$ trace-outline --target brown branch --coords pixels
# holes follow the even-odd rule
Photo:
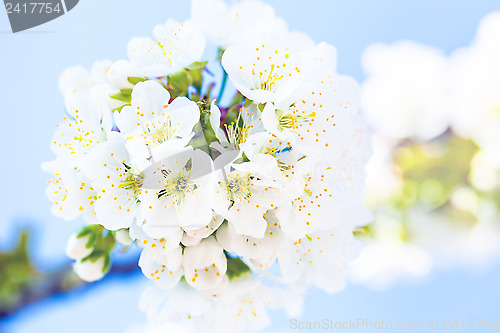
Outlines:
[[[69,264],[51,273],[38,273],[30,285],[23,293],[18,302],[13,305],[5,307],[0,307],[0,320],[16,313],[20,311],[24,308],[30,305],[55,296],[71,292],[80,291],[84,289],[91,289],[113,277],[132,274],[139,272],[138,261],[136,257],[128,262],[121,264],[116,264],[112,266],[110,271],[102,280],[91,283],[87,283],[78,278]]]

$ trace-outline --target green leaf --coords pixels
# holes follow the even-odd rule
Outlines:
[[[128,77],[127,79],[129,83],[133,84],[134,85],[135,85],[140,82],[143,82],[147,80],[146,78],[138,77]]]
[[[195,62],[185,68],[188,70],[200,70],[204,68],[208,62]]]
[[[129,106],[132,104],[130,104],[126,103],[128,104],[123,104],[123,105],[112,110],[112,112],[118,111],[116,112],[121,112],[121,111],[125,106]]]
[[[198,69],[200,70],[189,70],[188,73],[190,77],[191,84],[196,88],[199,93],[201,92],[201,89],[203,81],[203,77],[201,73],[202,69]]]
[[[167,76],[168,86],[172,89],[169,89],[173,96],[171,97],[185,96],[187,95],[188,87],[192,84],[192,79],[186,70],[183,69],[179,71],[171,74]]]
[[[110,95],[110,99],[111,98],[128,103],[131,103],[131,95],[132,89],[122,89],[120,92],[120,93]],[[128,93],[126,92],[131,91]],[[125,90],[125,94],[124,92]]]
[[[203,77],[201,73],[205,67],[207,63],[208,62],[195,62],[190,65],[186,67],[186,71],[187,71],[190,77],[191,83],[197,90],[200,94],[202,85],[203,79]]]

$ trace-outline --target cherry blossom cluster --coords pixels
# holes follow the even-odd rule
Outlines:
[[[54,175],[47,189],[54,214],[69,221],[82,216],[89,225],[72,236],[67,249],[68,255],[75,260],[75,272],[88,282],[101,278],[110,268],[110,252],[118,243],[128,246],[134,241],[143,250],[138,264],[145,276],[157,285],[143,296],[142,306],[152,318],[174,320],[192,319],[211,326],[262,328],[268,321],[265,308],[275,306],[293,308],[291,299],[300,300],[300,291],[313,284],[329,292],[343,289],[345,265],[356,256],[359,245],[353,233],[371,220],[371,215],[362,202],[365,164],[370,154],[370,141],[363,122],[358,114],[359,96],[357,82],[336,72],[336,48],[325,43],[317,44],[303,34],[292,32],[270,6],[256,1],[241,1],[230,7],[220,0],[193,0],[191,19],[181,23],[171,19],[153,29],[153,37],[132,38],[128,44],[126,60],[96,62],[90,71],[80,67],[68,68],[59,79],[67,114],[56,130],[51,146],[57,158],[43,166]],[[204,61],[216,58],[215,63]]]

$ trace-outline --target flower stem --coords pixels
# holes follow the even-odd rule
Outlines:
[[[224,92],[227,80],[228,74],[227,76],[227,72],[223,69],[223,78],[221,86],[217,100],[217,105],[219,105]]]

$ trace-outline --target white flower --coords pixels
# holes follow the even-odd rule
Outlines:
[[[387,45],[375,44],[366,50],[362,59],[367,78],[363,86],[363,109],[366,113],[372,126],[382,134],[394,139],[411,138],[421,140],[428,140],[438,136],[445,131],[449,124],[450,112],[450,104],[448,92],[448,61],[442,53],[432,48],[410,42],[400,42],[393,45]]]
[[[344,288],[345,284],[346,265],[357,256],[360,243],[354,237],[352,233],[352,228],[348,225],[308,235],[296,241],[291,242],[287,245],[282,247],[278,260],[280,265],[280,269],[284,280],[290,282],[295,281],[300,284],[304,285],[313,284],[329,293],[339,291]]]
[[[302,51],[301,55],[305,64],[306,71],[307,77],[306,75],[307,80],[316,83],[328,83],[329,80],[334,79],[337,74],[337,49],[332,45],[325,42],[320,43]]]
[[[66,161],[58,160],[49,162],[42,163],[42,168],[53,175],[53,179],[48,181],[49,184],[46,190],[46,193],[49,199],[53,204],[51,211],[55,216],[62,218],[66,220],[71,220],[75,219],[82,214],[88,223],[96,223],[94,204],[97,199],[97,193],[91,185],[91,180],[86,177],[81,171],[76,169]]]
[[[262,114],[262,121],[265,129],[286,142],[290,142],[293,147],[303,154],[308,155],[326,154],[334,158],[339,155],[343,145],[339,143],[352,130],[353,124],[348,117],[356,111],[358,96],[358,90],[356,82],[348,77],[337,75],[330,82],[302,84],[290,94],[272,103],[267,103]]]
[[[83,98],[90,99],[95,104],[105,104],[111,110],[124,104],[125,103],[112,98],[109,96],[119,92],[120,86],[116,86],[108,80],[109,70],[113,63],[108,60],[94,62],[90,71],[80,66],[74,66],[67,69],[62,73],[59,79],[59,89],[63,94],[65,101],[66,110],[71,110],[75,100]]]
[[[115,240],[119,243],[125,246],[129,246],[132,245],[133,241],[129,234],[129,231],[126,229],[120,229],[116,231],[115,236]]]
[[[82,91],[88,90],[95,85],[101,83],[106,82],[106,78],[107,72],[112,63],[110,60],[106,60],[96,62],[93,64],[90,72],[82,66],[75,66],[67,68],[61,75],[58,83],[60,91],[62,92],[65,98],[69,98],[71,94],[76,94]]]
[[[223,252],[223,248],[218,244],[214,237],[210,237],[202,240],[197,246],[187,247],[184,250],[183,260],[184,272],[187,283],[196,289],[205,290],[215,289],[222,281],[225,275],[227,267],[227,263],[226,258]]]
[[[273,278],[267,281],[267,277],[259,275],[257,279],[250,279],[240,278],[233,281],[229,285],[225,293],[220,296],[214,310],[213,326],[209,326],[212,331],[228,333],[245,331],[249,329],[257,331],[264,329],[271,323],[269,311],[284,307],[291,316],[298,316],[298,312],[293,310],[301,308],[302,298],[303,291],[292,287],[282,287],[271,284],[279,279]]]
[[[218,331],[225,332],[236,332],[250,328],[254,330],[261,330],[269,325],[271,322],[268,312],[268,308],[277,308],[282,303],[276,291],[280,289],[264,286],[257,280],[249,280],[243,279],[231,283],[229,291],[220,300],[215,313],[217,319],[216,324]]]
[[[247,98],[257,103],[273,102],[290,95],[303,78],[303,74],[302,70],[305,65],[302,61],[300,54],[286,46],[275,43],[268,44],[264,43],[245,43],[244,45],[234,46],[227,49],[222,58],[222,64],[229,77],[236,88]]]
[[[214,215],[210,223],[203,227],[196,229],[185,229],[182,238],[181,243],[186,246],[194,246],[198,244],[202,239],[206,238],[216,231],[224,221],[223,217],[214,213]]]
[[[131,164],[129,155],[125,147],[126,140],[122,134],[115,132],[111,132],[108,137],[108,141],[97,145],[83,160],[81,164],[81,169],[89,178],[93,180],[93,185],[97,192],[97,201],[95,205],[96,218],[107,230],[116,230],[124,228],[129,228],[138,213],[139,205],[138,203],[144,177],[139,170],[135,169]]]
[[[193,320],[200,316],[208,318],[213,305],[211,301],[203,294],[186,283],[178,283],[174,288],[167,290],[161,289],[158,287],[149,287],[142,293],[140,301],[140,309],[145,312],[149,320],[153,322],[164,323],[168,322],[173,323],[181,323]]]
[[[500,141],[500,64],[498,60],[500,56],[500,44],[497,37],[500,32],[500,12],[495,12],[483,18],[478,28],[476,37],[472,45],[454,52],[451,59],[452,75],[451,79],[453,108],[454,115],[452,126],[454,131],[460,136],[472,139],[481,147],[494,146]]]
[[[243,1],[235,3],[231,6],[227,6],[224,1],[218,0],[195,0],[191,2],[191,10],[192,20],[195,24],[199,25],[209,43],[213,44],[222,48],[227,48],[231,46],[244,43],[250,39],[268,40],[271,37],[279,37],[287,35],[288,31],[287,24],[283,19],[276,17],[274,9],[268,4],[258,1]]]
[[[155,280],[157,285],[163,288],[168,289],[176,285],[179,281],[183,274],[182,263],[183,256],[182,253],[182,248],[179,246],[171,250],[167,251],[160,248],[157,250],[154,248],[146,248],[142,251],[139,263],[143,273],[149,279]]]
[[[247,139],[240,147],[249,160],[249,162],[234,165],[237,170],[246,171],[259,178],[267,181],[280,189],[289,178],[293,175],[294,169],[299,159],[305,157],[292,147],[290,141],[285,141],[267,132],[261,132],[250,135]]]
[[[295,169],[293,179],[288,180],[288,185],[282,198],[282,202],[276,211],[276,216],[280,222],[281,230],[292,240],[297,240],[317,231],[321,229],[325,229],[333,227],[341,223],[343,206],[347,203],[348,196],[343,192],[349,188],[344,178],[336,169],[319,165],[311,168],[306,158]]]
[[[70,237],[67,243],[65,252],[68,257],[75,260],[79,260],[85,258],[93,252],[93,247],[87,247],[90,237],[90,235],[86,235],[78,237],[77,233],[73,233]]]
[[[87,282],[91,282],[99,280],[108,272],[110,267],[109,262],[109,257],[102,256],[96,259],[88,259],[80,261],[75,262],[73,268],[74,272],[78,275],[78,277]]]
[[[146,174],[145,183],[152,184],[153,188],[143,191],[140,196],[142,217],[145,221],[143,228],[150,237],[164,237],[170,230],[182,227],[187,230],[194,230],[208,225],[213,218],[212,208],[214,199],[213,194],[214,178],[212,161],[206,153],[198,149],[187,148],[183,152],[174,155],[164,160],[151,175]]]
[[[130,62],[125,60],[119,60],[112,63],[107,72],[107,78],[112,85],[117,88],[121,89],[126,88],[133,89],[134,85],[128,79],[129,77],[140,78],[142,76],[138,71],[136,67]]]
[[[227,168],[218,173],[218,184],[215,189],[213,209],[220,215],[227,219],[234,227],[238,234],[259,238],[264,236],[267,225],[265,218],[267,210],[275,208],[278,200],[276,191],[265,182],[260,181],[247,172],[236,170],[226,173]]]
[[[212,103],[210,119],[211,124],[219,142],[213,142],[211,146],[221,152],[224,156],[224,158],[217,158],[215,164],[219,164],[218,160],[222,159],[227,162],[226,158],[234,160],[242,156],[227,152],[230,151],[240,151],[240,145],[244,144],[252,134],[264,131],[261,120],[261,112],[256,104],[252,103],[247,107],[242,107],[239,111],[238,115],[235,120],[228,124],[221,125],[219,120],[221,115],[220,110],[215,104],[215,99]],[[227,163],[222,164],[226,165]]]
[[[225,223],[218,229],[216,234],[217,240],[224,248],[226,251],[234,253],[243,258],[251,259],[251,261],[258,269],[268,269],[276,260],[278,256],[278,250],[283,239],[283,235],[279,229],[278,222],[268,217],[267,220],[271,221],[264,236],[260,238],[256,238],[242,235],[237,233],[233,224],[231,223]]]
[[[70,117],[64,117],[64,122],[59,125],[54,135],[51,145],[52,150],[56,153],[57,157],[71,162],[77,166],[80,159],[99,143],[107,141],[107,134],[110,133],[113,125],[112,116],[110,111],[104,103],[95,103],[89,98],[88,94],[81,94],[73,98],[67,110]]]
[[[227,279],[225,280],[223,290],[215,294],[211,291],[199,291],[184,283],[180,283],[174,288],[167,291],[157,288],[149,288],[142,294],[140,306],[142,310],[146,312],[149,320],[159,323],[175,323],[188,328],[193,332],[197,331],[231,333],[244,331],[249,328],[256,330],[261,330],[270,324],[270,320],[268,310],[284,306],[291,310],[300,308],[302,291],[294,288],[284,288],[266,285],[259,279],[251,279],[239,278],[229,283]],[[298,315],[295,310],[292,315]]]
[[[214,215],[211,221],[207,225],[202,227],[198,229],[189,229],[185,230],[185,234],[193,238],[196,238],[201,239],[206,238],[218,229],[221,224],[222,224],[224,219],[220,216],[215,214]]]
[[[148,38],[134,38],[130,40],[127,49],[128,56],[132,64],[137,67],[137,71],[145,76],[156,77],[162,77],[182,69],[201,58],[205,47],[205,40],[198,28],[191,22],[187,21],[182,24],[170,19],[163,25],[159,25],[155,27],[153,33],[155,40]]]
[[[197,245],[201,242],[202,238],[198,238],[194,237],[191,236],[186,233],[184,233],[182,237],[181,242],[184,246],[193,246]]]
[[[183,235],[183,232],[181,228],[172,228],[165,233],[165,237],[159,238],[152,238],[147,234],[142,226],[134,223],[130,228],[129,233],[131,238],[136,240],[138,246],[145,248],[149,248],[163,253],[163,252],[173,250],[180,246],[179,245]]]
[[[132,93],[132,102],[130,106],[126,106],[119,112],[115,112],[115,121],[119,129],[127,138],[127,147],[131,155],[131,161],[142,170],[151,165],[151,162],[159,161],[169,155],[182,150],[192,136],[193,127],[199,121],[200,113],[198,106],[193,102],[184,97],[178,97],[170,103],[170,94],[160,83],[153,81],[145,81],[137,84]]]

